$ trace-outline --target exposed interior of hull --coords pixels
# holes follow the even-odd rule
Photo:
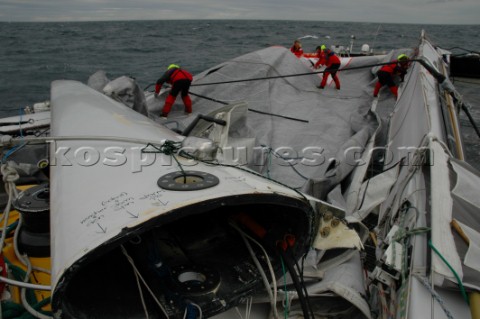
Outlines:
[[[298,258],[305,253],[310,240],[312,217],[310,211],[298,201],[294,204],[270,203],[255,203],[236,205],[217,205],[202,213],[195,212],[195,207],[189,207],[188,212],[177,211],[173,214],[182,217],[166,223],[160,216],[155,222],[155,226],[147,231],[133,233],[128,240],[96,258],[88,257],[78,267],[74,265],[69,279],[65,280],[58,295],[58,307],[67,318],[144,318],[147,310],[149,318],[161,318],[168,314],[169,318],[183,318],[186,307],[201,306],[203,316],[211,316],[243,302],[245,298],[253,293],[266,293],[260,272],[254,262],[244,240],[247,240],[269,281],[271,277],[267,262],[270,262],[277,279],[283,274],[282,263],[284,258]],[[249,238],[253,238],[262,245],[268,255],[268,260],[261,248]],[[278,249],[282,244],[284,250],[280,253]],[[197,209],[204,210],[205,206]]]

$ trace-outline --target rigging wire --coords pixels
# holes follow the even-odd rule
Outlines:
[[[230,226],[231,226],[238,231],[242,238],[261,276],[270,299],[271,306],[274,313],[274,318],[278,318],[278,314],[276,305],[277,301],[277,289],[275,273],[274,272],[267,253],[261,244],[241,230],[236,224],[230,222]],[[253,242],[258,246],[259,246],[265,256],[265,260],[268,266],[272,280],[273,287],[271,287],[269,283],[265,273],[260,263],[247,239],[251,240]],[[271,292],[273,288],[273,293]]]
[[[444,49],[444,50],[451,51],[455,49],[463,50],[464,51],[474,53],[480,54],[480,52],[478,51],[473,50],[469,49],[468,49],[461,47],[455,46],[457,47],[453,47]]]
[[[285,265],[282,259],[281,260],[282,269],[283,275],[284,295],[284,298],[282,302],[282,304],[284,308],[284,318],[286,319],[290,310],[291,303],[291,299],[289,299],[289,293],[287,287],[286,274],[286,270]]]
[[[145,315],[146,319],[149,319],[148,309],[147,308],[143,292],[140,281],[138,273],[134,270],[135,281],[136,281],[137,286],[139,295],[141,302]]]
[[[167,318],[169,317],[167,312],[161,303],[155,295],[137,268],[134,262],[123,245],[120,246],[120,247],[123,254],[124,254],[128,261],[131,265],[135,272],[141,280],[144,285],[156,303],[159,307],[163,314]]]
[[[319,74],[324,74],[327,70],[318,70],[320,71],[315,71],[300,73],[281,75],[261,77],[246,79],[231,80],[214,82],[200,83],[192,83],[190,87],[207,86],[215,85],[236,83],[257,81],[284,78],[304,76]],[[361,66],[353,67],[347,67],[341,68],[337,71],[348,71],[375,67],[379,66],[388,65],[392,63],[391,61],[387,62],[375,63]],[[411,62],[420,62],[420,60],[410,59]],[[145,88],[148,88],[155,83],[151,83]],[[223,101],[219,101],[217,102],[224,103]]]
[[[247,110],[257,113],[262,114],[269,115],[273,116],[287,119],[301,122],[308,123],[310,122],[307,120],[296,118],[280,115],[272,113],[262,111],[251,109],[250,108]]]
[[[463,77],[459,77],[460,79],[460,80],[457,78],[454,77],[452,78],[453,82],[457,82],[469,84],[476,85],[480,85],[480,82],[476,82],[466,81],[461,78]]]
[[[454,319],[454,318],[450,311],[446,308],[445,303],[439,294],[435,291],[426,278],[414,273],[413,276],[419,280],[422,285],[430,292],[433,298],[434,299],[438,302],[448,319]]]
[[[292,74],[272,76],[254,78],[246,79],[232,80],[215,82],[201,83],[192,83],[190,87],[205,86],[236,83],[245,82],[257,81],[262,80],[266,80],[282,78],[294,77],[310,75],[318,74],[322,74],[328,71],[324,70],[314,71],[309,72]],[[354,67],[341,68],[337,71],[348,71],[373,67],[387,65],[393,63],[390,61],[388,62],[380,63],[376,63],[362,66]],[[410,59],[411,62],[418,62],[414,59]]]

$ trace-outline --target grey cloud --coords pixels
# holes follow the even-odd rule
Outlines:
[[[442,24],[446,23],[461,24],[478,24],[478,16],[480,16],[480,0],[380,0],[338,0],[334,1],[326,0],[216,0],[170,0],[166,1],[144,0],[30,0],[23,1],[13,0],[1,0],[0,5],[0,21],[87,21],[110,20],[140,20],[147,19],[151,20],[170,19],[263,19],[286,20],[339,21],[371,22],[380,23],[409,23]]]

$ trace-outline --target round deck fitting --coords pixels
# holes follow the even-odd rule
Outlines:
[[[215,186],[219,184],[219,179],[215,176],[211,174],[205,172],[199,171],[178,171],[176,172],[170,173],[163,176],[158,179],[157,184],[160,188],[169,190],[182,191],[190,191],[206,189]]]

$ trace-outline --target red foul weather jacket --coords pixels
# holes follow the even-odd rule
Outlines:
[[[292,46],[290,49],[291,52],[298,57],[301,57],[302,56],[304,52],[302,48],[301,47],[297,49],[296,50],[295,46]]]
[[[392,62],[381,67],[379,71],[383,71],[389,73],[393,75],[396,74],[400,74],[404,73],[406,68],[404,68],[399,64],[397,60],[392,61]]]
[[[391,76],[398,75],[402,78],[402,82],[404,77],[407,72],[408,65],[402,66],[397,60],[393,60],[392,62],[381,67],[379,71],[377,72],[385,72],[390,74]]]
[[[337,55],[332,51],[329,49],[327,49],[318,54],[319,58],[319,59],[317,63],[316,63],[314,67],[316,68],[321,65],[325,65],[327,68],[334,64],[340,64],[341,62]]]
[[[174,68],[170,70],[168,70],[164,73],[162,77],[157,80],[155,88],[155,93],[158,94],[164,82],[165,83],[166,82],[172,85],[177,81],[182,80],[187,80],[191,81],[193,80],[193,76],[187,71],[180,68]]]

